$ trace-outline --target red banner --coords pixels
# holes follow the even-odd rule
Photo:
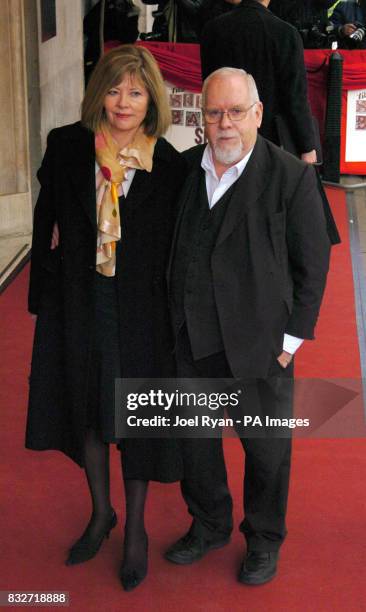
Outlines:
[[[140,41],[136,44],[142,45],[151,51],[159,65],[165,80],[176,87],[194,92],[200,92],[202,84],[199,44],[144,42]],[[366,50],[355,51],[339,50],[344,59],[343,68],[343,90],[341,136],[341,172],[353,174],[366,174],[366,162],[345,162],[347,111],[347,91],[366,88]],[[317,118],[319,123],[321,136],[323,139],[326,109],[327,79],[331,50],[305,50],[304,54],[308,80],[309,96],[312,112]],[[111,41],[106,44],[106,49],[111,48],[120,43]]]

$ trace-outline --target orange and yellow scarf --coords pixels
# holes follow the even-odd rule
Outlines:
[[[100,169],[96,176],[97,236],[96,270],[106,276],[114,276],[116,263],[116,242],[121,239],[121,226],[118,201],[118,196],[122,194],[122,184],[125,179],[126,171],[130,168],[151,172],[156,138],[145,136],[142,127],[138,130],[132,142],[121,150],[113,139],[107,125],[103,125],[100,132],[95,134],[95,142],[96,160]]]

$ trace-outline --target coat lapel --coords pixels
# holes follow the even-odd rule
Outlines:
[[[265,189],[270,178],[270,166],[268,154],[263,138],[259,134],[252,154],[244,171],[239,179],[235,190],[231,198],[223,223],[219,232],[215,247],[225,240],[236,228],[241,218],[259,198]],[[202,155],[201,154],[194,164],[193,168],[187,178],[179,202],[178,216],[174,231],[167,271],[167,280],[169,285],[171,270],[178,234],[186,203],[191,196],[195,197],[195,192],[199,183],[200,177]]]
[[[132,182],[126,198],[128,204],[131,209],[136,206],[141,204],[141,202],[145,200],[149,197],[154,186],[154,182],[153,180],[152,173],[142,170],[136,170],[135,175]]]
[[[94,134],[90,131],[84,128],[79,124],[74,136],[69,138],[68,147],[69,148],[67,161],[68,169],[73,187],[80,203],[83,208],[93,227],[96,232],[96,195],[95,172],[95,155]]]
[[[216,247],[229,236],[237,226],[242,217],[259,198],[265,189],[270,178],[268,153],[263,139],[258,136],[253,152],[242,174],[238,180],[235,190],[231,198],[224,220],[217,238]]]
[[[167,279],[168,287],[169,288],[171,269],[178,235],[186,204],[191,196],[194,196],[197,190],[199,184],[201,167],[199,161],[191,171],[188,176],[184,184],[184,186],[178,202],[178,212],[173,234],[173,235],[166,275]]]

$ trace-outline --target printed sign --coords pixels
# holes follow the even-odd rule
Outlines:
[[[346,138],[345,162],[366,162],[366,89],[361,90],[351,90],[347,92],[347,115]]]
[[[166,135],[167,140],[178,150],[182,151],[198,144],[203,144],[204,140],[204,133],[201,106],[201,94],[187,91],[180,89],[166,83],[172,115],[172,125],[169,129]]]

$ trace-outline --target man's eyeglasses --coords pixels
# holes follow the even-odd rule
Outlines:
[[[252,105],[245,109],[239,107],[235,107],[227,110],[222,111],[217,109],[204,109],[203,113],[206,123],[212,124],[217,123],[221,120],[226,113],[230,121],[239,121],[245,118],[248,112],[256,103],[255,101]]]

